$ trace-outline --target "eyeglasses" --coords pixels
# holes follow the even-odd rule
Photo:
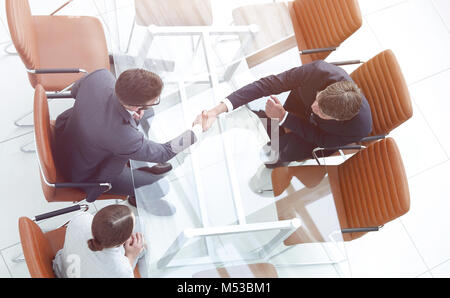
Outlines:
[[[135,107],[139,107],[139,110],[147,110],[151,107],[159,105],[161,101],[161,97],[159,97],[156,101],[155,103],[146,105],[140,105],[130,104],[126,104],[124,105]]]

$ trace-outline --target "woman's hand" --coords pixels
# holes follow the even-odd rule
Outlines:
[[[136,234],[132,234],[130,238],[124,243],[125,255],[130,261],[131,265],[133,266],[135,262],[135,261],[140,254],[144,248],[144,238],[142,234],[140,233],[134,233]]]

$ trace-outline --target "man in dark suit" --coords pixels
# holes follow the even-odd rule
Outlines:
[[[138,129],[138,122],[149,116],[145,112],[152,106],[158,104],[163,87],[163,83],[158,75],[142,69],[134,69],[126,71],[117,79],[108,71],[104,69],[94,72],[84,77],[75,84],[72,89],[72,95],[76,100],[73,108],[66,111],[57,118],[55,131],[57,164],[66,178],[73,182],[109,182],[113,185],[109,193],[121,195],[129,195],[131,204],[135,206],[134,189],[144,185],[151,184],[162,178],[161,174],[171,169],[170,164],[164,164],[178,153],[190,146],[197,140],[196,134],[201,132],[200,123],[197,118],[194,127],[187,130],[178,137],[164,144],[157,143],[148,139]],[[163,216],[172,215],[175,211],[175,207],[168,202],[158,199],[151,203],[153,214]],[[130,168],[126,165],[130,159],[140,161],[159,163],[163,165],[150,168],[144,168],[133,172],[134,187]]]
[[[212,110],[203,112],[205,119],[203,123],[203,129],[209,129],[219,114],[229,112],[256,99],[267,96],[271,96],[266,105],[266,110],[255,112],[261,118],[277,119],[280,126],[279,131],[279,152],[277,152],[278,160],[266,163],[269,168],[284,165],[289,162],[311,158],[313,149],[317,147],[334,147],[356,142],[365,137],[371,132],[372,121],[370,107],[364,96],[348,74],[341,68],[320,60],[302,66],[294,68],[280,74],[268,76],[243,87],[231,94]],[[287,91],[291,91],[284,105],[272,94],[278,94]],[[267,131],[275,131],[268,124]],[[272,142],[275,136],[271,135]],[[324,154],[329,155],[331,151]]]

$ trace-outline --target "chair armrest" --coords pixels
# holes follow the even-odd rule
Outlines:
[[[346,61],[330,62],[330,64],[332,64],[336,66],[349,65],[355,64],[359,64],[364,63],[363,61],[359,60],[346,60]]]
[[[71,92],[58,92],[54,93],[46,93],[47,99],[59,99],[74,98]]]
[[[97,187],[102,188],[106,188],[107,190],[105,191],[109,191],[111,188],[111,184],[109,183],[72,183],[68,182],[70,183],[55,183],[54,186],[56,188],[93,188]]]
[[[351,233],[364,232],[368,232],[379,231],[383,226],[382,224],[381,226],[371,227],[353,228],[342,229],[341,232],[344,233]]]
[[[372,136],[366,137],[360,140],[359,142],[368,142],[376,140],[385,139],[386,137],[386,135],[374,135],[376,136]]]
[[[318,53],[323,52],[335,51],[338,48],[336,47],[328,47],[326,48],[321,48],[311,49],[301,50],[298,52],[302,55]]]
[[[348,145],[344,146],[340,146],[323,148],[319,147],[315,148],[312,153],[318,165],[321,165],[316,153],[320,151],[330,151],[347,150],[360,150],[366,148],[365,146],[361,145]]]
[[[88,205],[75,205],[70,207],[69,207],[50,212],[35,216],[36,217],[32,220],[36,222],[40,221],[54,217],[62,215],[81,210],[86,211],[89,209]]]
[[[27,72],[34,74],[60,74],[79,73],[88,73],[86,70],[77,68],[57,68],[53,69],[31,69],[33,70],[27,69]]]

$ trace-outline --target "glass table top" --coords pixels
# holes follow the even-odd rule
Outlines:
[[[338,218],[325,166],[322,174],[313,185],[305,186],[297,177],[293,177],[290,186],[281,194],[275,197],[271,180],[272,171],[264,166],[262,148],[270,139],[261,120],[251,111],[251,105],[220,116],[212,128],[203,134],[197,143],[171,160],[173,170],[156,183],[136,188],[139,227],[147,241],[147,254],[139,266],[142,275],[150,277],[187,277],[206,269],[258,263],[270,263],[277,267],[280,277],[298,277],[296,267],[330,265],[341,276],[347,276],[346,254]],[[167,15],[164,5],[156,9],[155,1],[135,1],[134,5],[123,5],[124,1],[94,0],[105,25],[116,75],[130,68],[144,68],[159,74],[165,83],[160,105],[154,108],[154,115],[140,126],[143,133],[156,142],[166,142],[179,135],[192,125],[193,120],[203,110],[210,109],[235,90],[255,80],[249,69],[254,61],[263,61],[275,53],[270,47],[292,39],[293,33],[285,2],[265,1],[221,1],[191,1],[198,4],[197,9],[189,8],[189,14],[179,18]],[[159,199],[166,200],[176,207],[176,214],[161,218],[150,213],[151,203]],[[131,161],[132,172],[143,166],[153,166],[147,162]],[[162,1],[173,7],[177,1]]]
[[[244,107],[223,118],[223,132],[216,127],[206,133],[198,144],[170,161],[174,168],[171,173],[156,183],[135,189],[138,209],[140,227],[149,243],[145,261],[145,269],[148,276],[185,276],[177,270],[183,269],[194,273],[200,269],[267,262],[279,266],[291,268],[304,265],[346,263],[346,256],[338,219],[325,167],[321,176],[312,184],[293,177],[289,187],[278,196],[273,195],[271,179],[272,171],[264,166],[260,157],[261,148],[268,140],[268,136],[261,122],[254,113]],[[149,136],[152,140],[167,140],[169,135],[162,131],[169,116],[176,113],[174,107],[161,113],[157,113],[151,121]],[[176,213],[168,217],[159,217],[151,214],[150,207],[153,199],[165,199],[176,207]],[[148,164],[132,160],[133,173],[140,167]]]

